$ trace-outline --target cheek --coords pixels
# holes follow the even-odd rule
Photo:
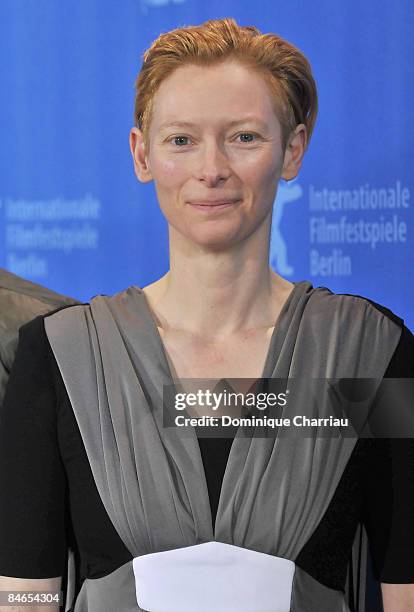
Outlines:
[[[269,164],[252,165],[249,167],[245,167],[244,178],[246,184],[250,186],[253,191],[258,192],[267,192],[271,186],[272,186],[277,182],[280,177],[280,168],[278,164],[273,163]]]
[[[173,187],[175,185],[179,185],[182,179],[183,171],[179,164],[172,160],[158,160],[153,162],[152,166],[152,174],[155,181],[159,183],[159,185],[165,185],[169,187]]]
[[[171,160],[166,160],[161,163],[161,171],[168,176],[168,175],[172,175],[175,172],[176,168],[176,164]]]
[[[250,193],[257,208],[267,210],[273,203],[281,173],[281,160],[273,155],[263,156],[260,163],[251,163],[245,164],[243,170],[240,174],[243,178],[245,186]]]
[[[262,187],[266,189],[268,182],[272,182],[280,177],[283,161],[280,155],[271,150],[262,150],[256,155],[248,156],[235,160],[234,167],[241,177],[252,186],[260,188]]]

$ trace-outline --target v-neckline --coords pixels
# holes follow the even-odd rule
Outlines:
[[[142,296],[145,307],[155,334],[156,340],[161,352],[162,358],[164,362],[163,365],[170,381],[175,389],[175,384],[177,378],[172,371],[166,348],[163,341],[157,325],[157,321],[148,299],[143,289],[134,285],[134,289],[138,290]],[[260,378],[266,378],[272,375],[266,376],[269,366],[270,359],[280,323],[289,307],[295,293],[303,281],[298,282],[293,282],[293,287],[280,310],[275,322],[268,347],[267,353],[265,358],[262,372]]]
[[[236,439],[241,439],[238,435],[240,428],[239,426],[235,432],[230,447],[224,471],[219,493],[217,513],[214,523],[212,518],[210,501],[206,475],[197,434],[196,427],[191,425],[186,428],[190,433],[189,437],[182,439],[189,441],[189,438],[193,441],[194,457],[198,471],[204,478],[204,486],[207,497],[207,506],[209,509],[209,522],[213,539],[215,538],[217,523],[218,510],[220,507],[220,501],[223,495],[223,485],[225,481],[232,455],[235,451],[235,443]],[[296,295],[304,285],[311,286],[308,281],[293,282],[294,286],[285,301],[277,317],[269,344],[267,353],[264,364],[261,378],[271,378],[274,370],[274,350],[278,343],[279,332],[285,318]],[[177,380],[171,370],[165,346],[158,328],[156,318],[153,312],[146,295],[142,288],[135,286],[133,288],[138,291],[142,298],[142,302],[154,333],[153,336],[160,351],[160,355],[162,363],[160,365],[166,374],[169,384],[175,390]]]

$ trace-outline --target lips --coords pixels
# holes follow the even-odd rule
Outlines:
[[[191,205],[199,207],[205,206],[211,208],[217,206],[221,206],[233,204],[239,201],[239,199],[234,198],[232,199],[212,200],[201,201],[203,200],[197,201],[193,201],[189,202]]]
[[[233,201],[217,201],[213,203],[207,202],[198,203],[190,202],[192,208],[200,211],[205,214],[217,214],[221,211],[229,209],[233,207],[238,204],[239,200]]]

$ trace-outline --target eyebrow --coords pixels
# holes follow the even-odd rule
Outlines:
[[[260,119],[255,117],[246,117],[244,118],[230,121],[226,125],[226,127],[233,127],[237,125],[251,122],[260,124],[263,128],[268,127],[266,123]],[[183,121],[170,121],[172,122],[167,121],[160,125],[160,130],[173,127],[192,128],[197,127],[197,125],[191,122]]]

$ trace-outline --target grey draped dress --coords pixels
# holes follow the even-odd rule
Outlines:
[[[111,521],[133,557],[190,546],[214,540],[294,561],[319,524],[330,502],[356,443],[356,436],[326,435],[316,427],[312,436],[292,435],[244,436],[241,429],[235,435],[224,474],[214,530],[212,523],[206,480],[195,429],[163,426],[163,386],[175,384],[162,341],[144,293],[139,287],[132,287],[112,297],[98,296],[88,305],[76,305],[45,318],[46,332],[67,389],[99,493]],[[353,296],[335,295],[325,288],[315,288],[307,281],[297,282],[280,314],[272,336],[262,377],[299,381],[294,387],[295,401],[288,402],[283,412],[283,418],[298,413],[311,416],[332,415],[333,396],[328,393],[314,392],[306,381],[315,379],[382,378],[400,337],[401,329],[364,300]],[[131,561],[102,578],[85,580],[74,604],[74,612],[135,612],[139,610]],[[296,565],[293,579],[290,612],[348,612],[349,608],[345,594],[323,585]]]

